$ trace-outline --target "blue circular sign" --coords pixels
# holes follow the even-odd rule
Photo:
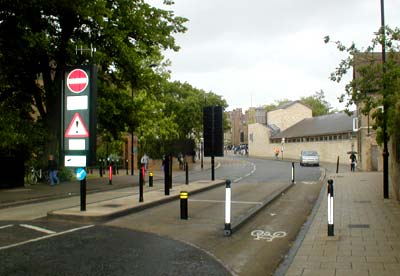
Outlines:
[[[83,168],[78,168],[77,170],[76,168],[75,174],[76,172],[76,177],[78,180],[82,180],[86,178],[86,170]]]

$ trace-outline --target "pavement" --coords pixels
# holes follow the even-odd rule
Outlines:
[[[325,184],[308,222],[304,226],[283,265],[276,271],[275,275],[300,276],[322,275],[327,276],[362,275],[371,276],[400,275],[400,205],[392,192],[389,199],[383,199],[383,176],[381,172],[346,172],[337,174],[328,174],[326,179],[333,179],[334,183],[334,236],[328,236],[327,215],[327,189]]]
[[[73,196],[80,195],[80,182],[76,180],[63,182],[57,185],[51,186],[47,183],[40,183],[23,187],[19,187],[6,189],[0,189],[0,208],[6,208],[30,203],[41,202],[48,200],[63,198]],[[133,176],[129,175],[125,169],[118,171],[118,174],[112,176],[112,185],[109,185],[108,172],[101,177],[100,178],[99,170],[89,171],[87,177],[87,195],[92,194],[109,191],[138,186],[139,178],[138,171],[135,171]],[[153,179],[154,183],[163,183],[164,176],[164,172],[159,169],[157,170],[152,170],[154,175]],[[200,162],[189,163],[189,168],[191,173],[202,170]],[[185,172],[174,167],[173,176],[173,183],[175,183],[175,179],[179,177],[184,179]],[[210,165],[206,162],[204,162],[204,170],[210,170]],[[146,186],[148,186],[148,173],[146,176]]]
[[[274,275],[301,276],[322,275],[326,276],[333,275],[365,275],[371,276],[400,275],[400,206],[390,188],[390,199],[383,199],[382,172],[350,172],[346,171],[336,174],[330,170],[324,180],[325,184],[329,178],[334,181],[334,236],[328,236],[327,213],[327,185],[323,186],[318,200],[309,218],[303,227],[284,261]],[[136,190],[126,195],[104,201],[88,204],[85,212],[80,211],[79,206],[51,212],[49,216],[81,220],[100,220],[127,213],[136,211],[165,202],[162,180],[163,176],[161,171],[154,171],[155,184],[159,180],[157,185],[151,189],[146,186],[144,196],[144,202],[139,202],[137,182],[138,175],[132,176],[126,175],[125,171],[120,171],[120,175],[114,176],[113,185],[108,185],[108,179],[94,176],[88,178],[88,196],[96,196],[96,192],[106,192],[111,189],[131,187]],[[51,187],[47,185],[35,185],[30,187],[0,190],[0,208],[4,208],[33,201],[53,199],[59,197],[65,197],[72,193],[79,196],[79,181],[74,181]],[[224,180],[191,182],[188,186],[183,183],[175,184],[167,200],[176,200],[183,189],[191,193],[225,184]],[[191,170],[201,170],[199,162],[191,166]],[[176,171],[174,177],[182,176],[184,171]]]

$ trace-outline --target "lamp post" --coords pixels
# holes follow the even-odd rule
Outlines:
[[[383,193],[384,199],[389,198],[389,189],[388,174],[389,156],[388,147],[387,124],[387,120],[388,104],[386,94],[385,74],[386,72],[386,52],[385,29],[384,6],[384,0],[380,0],[381,12],[381,26],[382,38],[381,42],[382,46],[382,53],[383,87],[383,128],[382,126],[383,134]]]

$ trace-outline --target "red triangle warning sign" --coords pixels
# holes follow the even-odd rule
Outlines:
[[[89,137],[89,133],[84,123],[82,118],[79,113],[75,113],[66,131],[64,136],[67,138],[85,138]]]

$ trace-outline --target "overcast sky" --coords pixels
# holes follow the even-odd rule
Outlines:
[[[240,0],[175,0],[174,6],[162,6],[162,0],[148,0],[148,2],[169,10],[174,10],[176,15],[189,18],[187,33],[176,35],[177,43],[181,48],[179,52],[167,52],[166,57],[172,61],[172,80],[187,82],[197,88],[213,92],[223,97],[229,105],[228,109],[255,107],[269,104],[282,99],[297,100],[305,96],[309,96],[322,89],[329,103],[336,108],[341,109],[345,106],[336,99],[343,93],[345,84],[350,80],[351,75],[342,83],[338,84],[329,80],[329,76],[345,55],[338,52],[333,44],[324,44],[324,38],[327,34],[334,40],[339,40],[348,44],[353,41],[361,47],[369,46],[374,34],[380,27],[380,0]],[[385,24],[394,27],[400,27],[400,0],[385,0]]]

